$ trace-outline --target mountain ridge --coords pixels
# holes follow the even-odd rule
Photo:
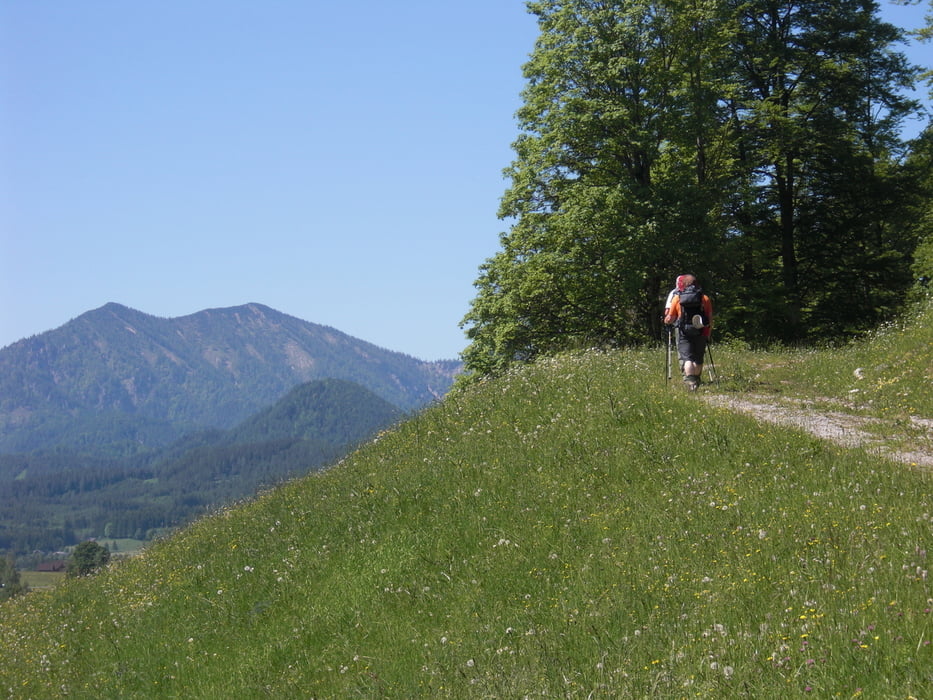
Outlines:
[[[294,386],[317,379],[334,378],[358,383],[404,411],[413,411],[445,394],[461,365],[455,361],[428,362],[379,347],[326,326],[302,320],[255,302],[233,307],[207,309],[177,318],[160,318],[111,301],[57,328],[0,349],[0,452],[25,452],[63,444],[97,449],[106,444],[119,444],[122,452],[167,444],[189,431],[207,428],[229,428],[277,400]]]

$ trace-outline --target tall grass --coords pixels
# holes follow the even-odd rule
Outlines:
[[[928,573],[933,514],[932,475],[704,405],[697,397],[665,386],[661,352],[591,352],[550,359],[465,389],[385,434],[327,472],[301,479],[215,514],[90,579],[69,580],[54,591],[32,593],[3,605],[0,626],[0,689],[12,698],[90,697],[517,698],[769,697],[922,698],[933,696],[933,582]]]

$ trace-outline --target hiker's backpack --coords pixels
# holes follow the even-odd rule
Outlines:
[[[687,337],[700,335],[703,328],[709,324],[709,319],[703,308],[703,293],[700,287],[696,285],[691,285],[679,293],[680,307],[680,312],[677,324],[678,329]],[[699,321],[701,325],[696,325],[694,321]]]

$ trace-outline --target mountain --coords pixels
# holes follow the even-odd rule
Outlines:
[[[82,315],[59,328],[0,349],[0,453],[22,453],[57,447],[79,449],[90,454],[128,455],[167,445],[196,430],[229,428],[273,403],[295,386],[317,379],[332,378],[355,382],[403,411],[415,410],[446,393],[461,365],[455,361],[427,362],[381,348],[328,327],[304,321],[259,304],[201,311],[192,315],[169,319],[152,316],[112,302]]]
[[[322,379],[299,385],[276,403],[229,430],[216,429],[190,434],[168,447],[138,456],[119,459],[76,455],[63,450],[29,455],[0,455],[0,550],[23,552],[58,549],[89,537],[109,536],[148,539],[166,528],[180,524],[211,508],[253,495],[257,489],[334,463],[363,440],[399,421],[405,415],[400,409],[357,384],[337,379]]]

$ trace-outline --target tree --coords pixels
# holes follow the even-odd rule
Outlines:
[[[925,25],[911,32],[912,35],[925,42],[933,40],[933,0],[930,0],[928,4],[929,10],[925,17]],[[933,81],[933,69],[928,66],[924,76],[927,80]],[[897,4],[912,4],[911,0],[900,0]]]
[[[12,555],[8,555],[0,560],[0,602],[21,594],[28,591],[28,586],[21,582],[19,571],[17,570],[14,559]]]
[[[516,158],[507,172],[512,182],[502,200],[499,217],[513,221],[511,230],[501,238],[502,250],[481,267],[477,296],[463,322],[471,342],[464,355],[468,368],[484,373],[501,370],[513,361],[530,359],[538,354],[583,343],[620,344],[639,338],[657,314],[662,280],[689,266],[714,267],[720,251],[722,194],[731,175],[721,95],[729,92],[720,66],[725,25],[718,0],[632,0],[617,3],[545,0],[528,4],[538,19],[542,34],[524,71],[528,82],[518,116],[522,132],[514,145]]]
[[[518,116],[520,132],[499,214],[512,225],[501,237],[501,250],[481,266],[476,297],[462,323],[471,342],[463,355],[468,369],[483,375],[539,354],[584,344],[617,345],[643,338],[657,330],[660,293],[677,272],[696,271],[708,287],[728,295],[737,313],[716,314],[740,334],[798,339],[813,331],[824,335],[852,323],[872,322],[895,306],[908,280],[905,273],[914,241],[885,218],[897,213],[904,184],[894,164],[902,154],[897,128],[914,104],[900,95],[917,74],[891,46],[902,32],[878,19],[874,0],[543,0],[528,3],[542,31],[525,70],[527,82]],[[851,278],[859,281],[858,295],[871,312],[842,320],[832,309],[839,292]]]
[[[899,279],[901,291],[906,281],[898,271],[907,268],[902,249],[885,245],[884,219],[898,205],[891,192],[886,165],[902,146],[897,137],[899,125],[916,104],[900,95],[917,74],[902,55],[890,49],[903,32],[877,18],[877,4],[870,0],[780,0],[734,0],[737,31],[734,44],[737,82],[744,88],[732,108],[740,134],[739,151],[752,196],[742,203],[742,234],[760,242],[763,258],[755,264],[758,282],[778,291],[784,313],[768,313],[786,339],[800,338],[811,327],[807,312],[830,304],[843,279],[862,281],[862,300],[872,307],[872,294]],[[878,255],[894,252],[883,266],[878,268]],[[755,298],[762,296],[753,285],[747,291]]]
[[[88,540],[81,543],[76,546],[68,563],[67,574],[70,577],[86,576],[94,573],[108,564],[110,559],[110,553],[107,548],[93,541]]]
[[[914,278],[919,281],[920,290],[924,295],[933,290],[933,125],[929,125],[913,142],[910,156],[905,166],[923,185],[906,209],[905,215],[910,225],[916,232],[918,244],[914,254],[912,270]]]

